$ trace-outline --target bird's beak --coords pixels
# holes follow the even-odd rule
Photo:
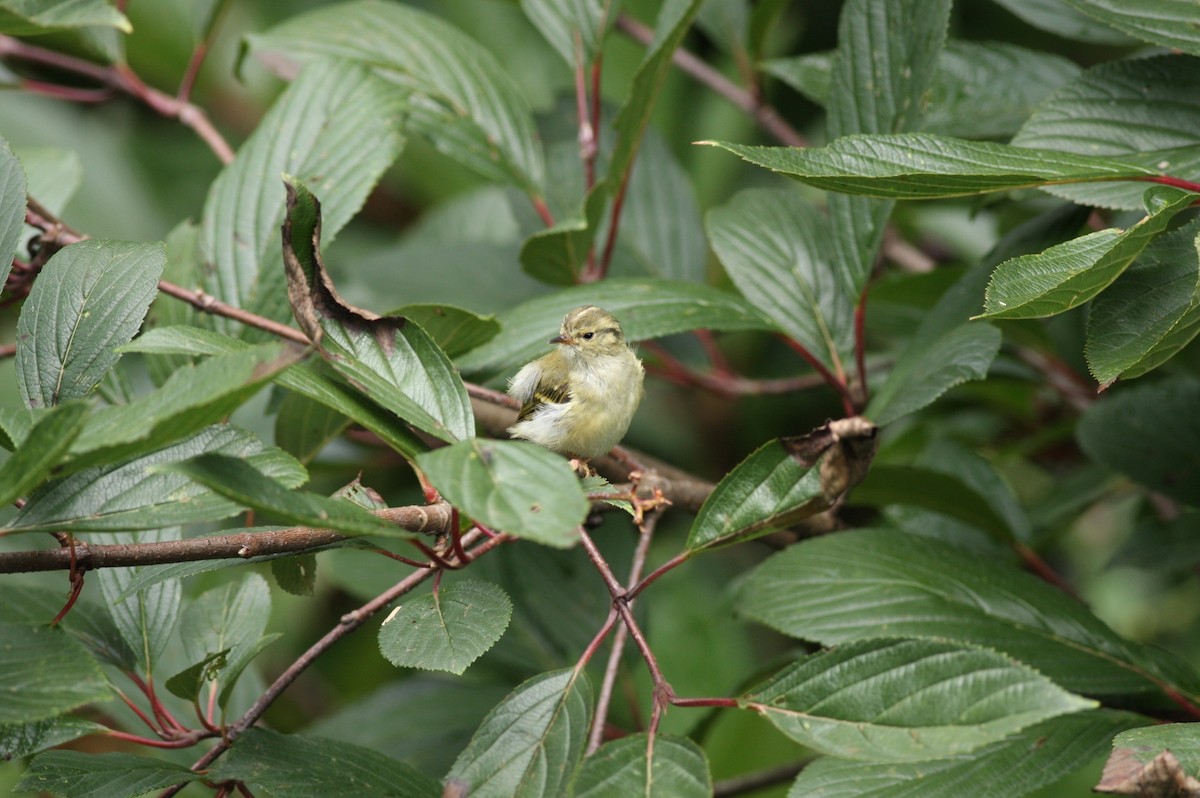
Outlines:
[[[561,334],[549,340],[548,343],[553,344],[560,344],[573,345],[575,344],[575,340],[569,336],[563,335]]]

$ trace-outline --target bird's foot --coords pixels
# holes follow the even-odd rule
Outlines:
[[[569,464],[572,470],[582,478],[592,477],[597,475],[597,473],[588,460],[581,458],[571,458]]]

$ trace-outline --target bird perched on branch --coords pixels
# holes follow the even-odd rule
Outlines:
[[[572,466],[587,468],[586,461],[607,453],[625,434],[643,395],[644,368],[627,342],[617,318],[604,309],[589,305],[573,309],[565,316],[558,335],[547,342],[558,346],[554,351],[524,366],[509,382],[508,393],[522,404],[516,423],[507,430],[511,436],[528,440],[576,460]]]

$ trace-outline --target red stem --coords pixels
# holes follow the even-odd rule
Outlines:
[[[844,382],[840,380],[818,360],[801,344],[788,336],[780,334],[780,338],[816,370],[820,374],[827,384],[834,388],[839,394],[842,400],[844,409],[848,417],[855,415],[853,403]]]
[[[865,407],[869,395],[867,371],[865,365],[865,321],[868,291],[868,286],[864,285],[855,309],[854,320],[856,366],[859,378],[861,407]]]

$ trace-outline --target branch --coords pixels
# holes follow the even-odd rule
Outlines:
[[[152,565],[220,559],[248,558],[265,555],[299,553],[336,544],[351,539],[330,530],[300,526],[274,531],[234,534],[151,543],[111,544],[92,544],[76,539],[74,550],[76,568],[81,571],[110,567]],[[452,510],[449,504],[443,502],[435,505],[395,507],[376,511],[377,515],[409,531],[433,535],[444,534],[450,530]],[[64,548],[0,553],[0,573],[64,570],[71,567],[71,550]]]
[[[762,101],[760,97],[740,87],[703,61],[683,48],[678,48],[673,55],[673,61],[681,70],[751,116],[759,126],[779,141],[789,146],[798,147],[808,146],[806,139],[787,123],[772,106]],[[653,41],[654,31],[623,12],[617,19],[617,28],[631,38],[647,46]]]
[[[319,656],[341,639],[361,626],[371,617],[436,573],[441,573],[439,568],[431,568],[413,573],[359,608],[342,616],[338,624],[315,643],[288,667],[238,720],[226,729],[221,740],[191,766],[193,771],[202,771],[222,755],[239,736],[258,721],[270,706]],[[472,560],[513,539],[507,535],[500,535],[485,540],[469,552]],[[464,535],[463,545],[470,545],[487,536],[480,529]],[[164,791],[159,798],[170,798],[185,787],[185,782]]]
[[[179,97],[175,97],[148,86],[125,64],[105,66],[30,44],[6,35],[0,35],[0,58],[7,57],[40,64],[79,75],[100,82],[104,86],[133,96],[163,116],[176,119],[191,129],[204,141],[223,164],[229,164],[234,158],[233,150],[212,124],[202,109]],[[53,90],[39,83],[26,81],[24,85],[32,90],[41,90],[71,100],[70,94],[64,96],[59,86]]]

